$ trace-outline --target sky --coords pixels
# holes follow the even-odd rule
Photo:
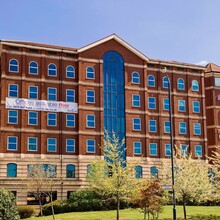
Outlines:
[[[79,48],[110,35],[114,33],[138,50],[150,58],[166,60],[171,60],[195,64],[205,64],[209,62],[220,65],[220,0],[0,0],[0,40],[18,40],[49,44]]]

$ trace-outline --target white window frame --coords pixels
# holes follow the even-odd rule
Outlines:
[[[94,114],[87,114],[86,117],[86,127],[89,128],[95,128],[95,116]],[[93,117],[93,120],[90,120],[87,118],[92,117]],[[89,125],[89,123],[93,123],[94,125],[92,126]]]
[[[38,149],[38,138],[36,137],[28,137],[27,142],[28,149],[26,150],[31,151],[37,151]],[[36,144],[34,145],[36,145],[36,149],[35,150],[31,150],[30,147],[30,142],[28,141],[32,138],[36,140]]]
[[[34,86],[30,85],[29,87],[28,85],[28,98],[31,99],[38,99],[38,91],[38,86]],[[37,91],[33,93],[33,92],[30,91],[31,88],[36,88],[37,90]],[[31,98],[30,95],[32,94],[36,94],[37,96],[36,98]]]

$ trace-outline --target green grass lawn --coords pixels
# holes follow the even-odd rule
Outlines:
[[[116,212],[117,211],[98,211],[94,212],[76,212],[61,214],[56,215],[56,220],[115,220]],[[218,206],[190,206],[188,207],[187,208],[187,214],[188,216],[195,215],[216,215],[220,217],[220,207]],[[143,219],[143,214],[140,213],[140,210],[136,209],[126,209],[120,211],[120,220],[139,220]],[[163,211],[164,212],[160,213],[159,219],[163,220],[164,219],[172,219],[172,206],[165,206]],[[26,220],[52,220],[52,216],[48,216],[44,217],[35,217],[29,218]],[[177,206],[177,219],[183,218],[183,211],[181,206]]]

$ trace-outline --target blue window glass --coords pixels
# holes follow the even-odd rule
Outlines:
[[[56,101],[57,99],[57,89],[55,88],[50,87],[48,88],[47,89],[47,99],[50,101]]]
[[[187,145],[183,144],[181,144],[181,155],[184,156],[188,156],[188,149]]]
[[[95,115],[87,115],[86,124],[87,127],[94,128],[95,126]]]
[[[165,76],[163,79],[163,88],[168,88],[169,86],[169,82],[167,77]]]
[[[202,146],[200,145],[196,145],[195,148],[195,156],[198,157],[202,157]]]
[[[66,78],[75,78],[75,68],[72,66],[70,65],[66,67]]]
[[[194,135],[201,135],[201,124],[199,123],[194,123]]]
[[[187,133],[186,128],[186,122],[179,122],[179,133],[182,134],[186,134]]]
[[[164,132],[166,133],[170,133],[170,122],[168,121],[164,121]]]
[[[155,77],[153,75],[149,75],[148,78],[148,86],[153,87],[155,87]]]
[[[186,107],[185,100],[178,100],[178,111],[183,112],[187,111],[186,110]]]
[[[8,123],[13,124],[17,124],[18,122],[18,111],[16,110],[8,110]]]
[[[93,90],[87,90],[86,93],[86,102],[89,103],[95,103],[95,91]]]
[[[75,165],[69,164],[66,166],[66,178],[75,178]]]
[[[28,124],[31,125],[37,125],[38,123],[38,112],[35,112],[32,111],[28,112]]]
[[[35,137],[28,137],[28,151],[37,151],[38,147],[38,139]]]
[[[56,126],[57,124],[57,113],[47,113],[47,125],[50,126]]]
[[[75,139],[66,139],[66,152],[70,152],[71,153],[75,152]]]
[[[150,167],[150,173],[152,178],[158,178],[158,168],[154,166],[152,167]]]
[[[193,112],[196,113],[200,113],[200,102],[198,101],[193,101]]]
[[[156,156],[157,154],[157,143],[149,143],[149,152],[151,156]]]
[[[142,178],[143,174],[142,173],[142,166],[136,166],[135,169],[135,178],[140,179],[138,178]]]
[[[140,82],[140,76],[138,72],[133,72],[132,75],[132,83],[137,84],[141,83]]]
[[[18,138],[15,136],[8,136],[7,141],[7,149],[10,150],[17,150]]]
[[[135,107],[140,107],[140,95],[133,94],[132,97],[132,106]]]
[[[51,64],[48,65],[48,76],[56,76],[57,74],[57,69],[56,65],[51,63]]]
[[[75,127],[75,115],[73,114],[66,114],[66,127]]]
[[[18,85],[16,84],[9,84],[8,87],[8,96],[11,97],[18,97]]]
[[[156,98],[154,97],[148,97],[148,108],[151,109],[156,109]]]
[[[95,77],[95,73],[94,68],[90,67],[89,66],[86,70],[86,78],[89,79],[94,79]]]
[[[69,102],[75,102],[75,90],[71,89],[66,89],[66,101]]]
[[[133,142],[133,146],[134,154],[140,155],[141,153],[142,155],[142,143],[140,142]]]
[[[177,81],[177,88],[180,90],[184,90],[185,88],[184,80],[181,78],[180,77]]]
[[[163,109],[167,111],[169,111],[169,106],[170,108],[169,104],[170,106],[169,101],[169,99],[168,98],[164,98],[163,101]]]
[[[47,151],[50,152],[56,152],[57,150],[57,139],[55,138],[47,138]]]
[[[141,119],[139,118],[133,118],[133,130],[141,130]]]
[[[157,127],[156,120],[149,120],[149,131],[152,132],[156,132],[157,131]]]
[[[38,66],[37,62],[33,61],[32,60],[29,64],[29,74],[33,74],[37,75],[38,73]]]
[[[37,99],[38,97],[38,87],[36,86],[29,86],[28,98],[33,99]]]
[[[199,85],[197,80],[193,80],[192,83],[192,91],[199,91]]]
[[[87,152],[92,153],[96,152],[95,151],[95,140],[89,139],[87,141]]]
[[[18,72],[19,70],[19,64],[17,60],[15,59],[11,59],[9,62],[9,71],[12,72]]]
[[[47,176],[51,178],[56,177],[56,172],[57,168],[56,165],[46,164],[43,165],[43,170],[46,172]]]
[[[171,156],[171,144],[165,144],[165,156]]]
[[[8,165],[7,163],[7,177],[17,177],[17,164],[13,163],[9,163]]]

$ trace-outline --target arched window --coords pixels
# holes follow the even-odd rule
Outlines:
[[[185,88],[184,80],[181,78],[180,77],[177,81],[177,88],[180,90],[184,90]]]
[[[135,178],[138,178],[136,179],[141,178],[142,178],[142,166],[136,166],[135,169]]]
[[[37,76],[38,72],[38,66],[37,62],[33,61],[32,60],[29,64],[29,74],[36,74]]]
[[[139,84],[140,82],[140,76],[138,72],[133,72],[132,75],[132,83]]]
[[[148,78],[148,86],[155,87],[155,77],[153,75],[149,75]]]
[[[13,163],[9,163],[8,165],[7,163],[7,177],[17,177],[17,164]]]
[[[69,178],[75,178],[75,165],[69,164],[66,166],[66,177]]]
[[[158,171],[157,167],[154,166],[150,168],[150,171],[151,177],[156,178],[158,178]]]
[[[166,77],[167,76],[163,77],[163,88],[168,88],[169,84],[168,78]]]
[[[197,80],[193,80],[192,83],[192,91],[199,91],[199,85]]]
[[[94,79],[95,77],[95,72],[93,67],[87,67],[86,72],[86,78],[89,79]]]
[[[48,65],[48,76],[56,76],[57,74],[57,68],[55,64],[52,63]]]
[[[17,60],[15,59],[11,59],[9,62],[9,71],[12,72],[18,72],[19,70],[19,64]]]
[[[75,68],[72,66],[70,65],[66,67],[66,78],[75,78]]]

